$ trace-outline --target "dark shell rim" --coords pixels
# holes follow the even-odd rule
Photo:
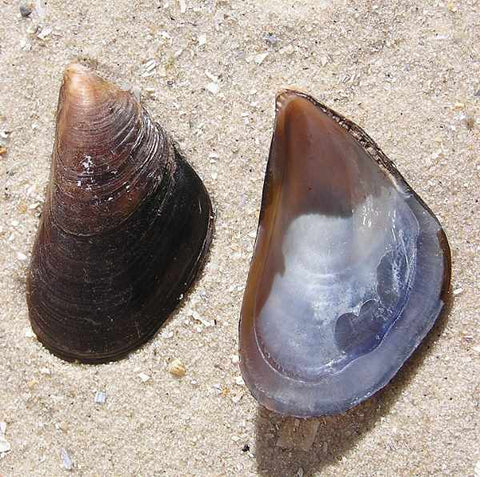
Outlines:
[[[278,414],[304,418],[343,413],[371,397],[384,388],[399,372],[405,364],[420,347],[431,330],[445,311],[451,299],[451,251],[447,237],[442,225],[434,213],[403,177],[392,160],[388,158],[373,139],[358,125],[315,99],[306,93],[293,89],[286,88],[279,91],[276,96],[276,105],[279,98],[285,95],[292,95],[302,97],[320,109],[350,134],[365,151],[393,180],[394,186],[412,196],[437,224],[439,229],[437,235],[439,246],[442,251],[444,268],[443,272],[442,285],[439,295],[441,306],[437,314],[415,344],[405,356],[398,367],[393,372],[389,373],[374,386],[359,397],[334,404],[330,400],[320,412],[312,413],[305,409],[305,413],[292,410],[291,405],[282,402],[284,409],[276,408],[269,403],[278,401],[276,397],[262,389],[249,378],[249,373],[242,358],[240,362],[240,369],[245,382],[252,395],[263,407]],[[266,204],[271,180],[269,174],[270,152],[266,168],[254,250],[250,263],[250,269],[255,256],[256,243]],[[301,384],[314,385],[313,383],[299,379],[295,379],[282,375],[285,378]],[[242,327],[243,313],[241,312],[238,328],[239,336],[242,336]],[[256,347],[263,357],[263,353],[258,343],[258,339],[254,330]],[[242,356],[241,341],[239,339],[239,355]],[[274,372],[279,374],[278,370],[269,366]],[[275,128],[274,130],[271,143],[275,138]],[[278,111],[277,107],[274,124]]]

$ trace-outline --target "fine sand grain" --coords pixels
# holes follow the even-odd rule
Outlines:
[[[480,378],[479,286],[480,268],[480,4],[477,0],[456,1],[236,0],[174,0],[33,1],[31,16],[22,17],[18,1],[0,0],[0,285],[0,473],[3,477],[58,476],[227,476],[293,477],[298,476],[480,476],[479,436]],[[420,349],[385,390],[344,415],[308,421],[283,418],[259,408],[240,379],[237,352],[237,322],[256,229],[265,166],[272,129],[275,91],[287,86],[298,86],[361,125],[377,142],[440,219],[449,238],[453,257],[453,305]],[[216,232],[208,264],[191,293],[153,341],[122,361],[98,366],[68,364],[50,355],[31,334],[25,300],[25,276],[49,171],[57,97],[64,68],[73,60],[82,60],[108,78],[141,93],[144,106],[170,131],[209,189],[216,209]],[[180,361],[186,373],[171,373],[174,359]],[[21,11],[28,15],[28,2]]]

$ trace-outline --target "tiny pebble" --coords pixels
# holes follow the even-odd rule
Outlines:
[[[199,35],[198,36],[198,45],[201,46],[205,45],[207,40],[206,34],[201,34]]]
[[[3,146],[0,146],[0,156],[5,155],[7,152],[7,148]]]
[[[186,8],[187,8],[185,0],[179,0],[179,3],[180,11],[182,14],[186,12]]]
[[[25,261],[29,258],[26,255],[21,252],[17,252],[17,259],[21,261]]]
[[[41,18],[45,16],[46,14],[46,2],[41,0],[35,0],[35,9],[38,14],[39,17]]]
[[[31,328],[32,327],[26,327],[24,330],[24,336],[28,338],[33,338],[36,336]]]
[[[264,61],[265,60],[269,53],[268,52],[264,52],[266,53],[257,54],[254,59],[254,60],[257,65],[261,65]]]
[[[458,288],[453,291],[453,295],[455,296],[459,295],[464,291],[463,288]]]
[[[238,364],[240,361],[240,359],[238,355],[233,355],[231,358],[232,363],[234,364]]]
[[[303,468],[300,467],[297,471],[296,476],[297,477],[302,477],[304,476],[304,472]]]
[[[205,86],[205,87],[211,94],[216,95],[219,91],[219,86],[217,83],[213,82],[210,83]]]
[[[458,10],[454,3],[453,2],[449,2],[447,5],[447,7],[452,13],[456,13]]]
[[[267,33],[264,37],[264,40],[271,46],[275,46],[277,45],[279,41],[278,37],[271,33]]]
[[[175,358],[169,363],[168,368],[169,373],[177,377],[181,377],[185,376],[186,372],[186,368],[184,364],[179,359]]]
[[[64,468],[67,470],[72,470],[73,468],[73,462],[66,449],[62,448],[60,452],[60,453]]]
[[[0,435],[1,435],[5,434],[7,426],[6,422],[2,421],[0,421]]]
[[[195,310],[191,310],[188,314],[194,318],[194,319],[202,324],[206,327],[210,327],[214,326],[214,323],[209,321],[204,318]],[[218,173],[212,173],[211,175],[214,180],[218,177]]]
[[[241,395],[235,395],[231,397],[232,401],[232,402],[236,404],[239,403],[243,396]]]
[[[139,373],[138,376],[139,379],[140,377],[140,380],[144,383],[150,380],[151,379],[150,376],[144,373]]]
[[[236,384],[241,386],[245,384],[245,383],[242,377],[241,378],[240,376],[235,378],[235,382]]]
[[[152,76],[155,69],[158,65],[157,61],[154,59],[149,59],[143,66],[143,72],[141,76],[144,77]]]
[[[281,53],[285,53],[285,54],[289,55],[293,54],[295,50],[293,46],[293,45],[290,44],[283,48],[282,47]]]
[[[219,79],[218,77],[208,71],[205,71],[205,75],[213,82],[217,83]]]
[[[42,40],[45,40],[52,32],[53,31],[51,27],[45,27],[41,29],[41,30],[37,35],[38,38]]]
[[[245,444],[242,448],[242,452],[248,452],[250,450],[250,446],[247,444]]]
[[[0,454],[8,452],[11,450],[11,447],[8,441],[2,436],[0,436]]]
[[[96,404],[105,404],[106,400],[106,393],[101,391],[96,391],[95,395],[94,400]]]
[[[51,371],[47,368],[41,368],[40,371],[41,374],[47,375],[51,375]]]
[[[20,6],[20,12],[23,18],[24,16],[25,18],[30,16],[32,12],[32,7],[30,3],[23,2]]]

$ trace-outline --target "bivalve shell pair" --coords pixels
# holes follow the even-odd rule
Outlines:
[[[342,412],[368,398],[391,380],[434,324],[445,305],[450,282],[450,254],[447,239],[437,219],[364,130],[303,93],[287,90],[277,96],[276,121],[266,174],[255,249],[245,291],[240,323],[240,366],[247,386],[261,404],[280,413],[304,417]],[[157,331],[190,286],[204,262],[213,230],[212,205],[201,180],[175,149],[171,139],[132,96],[80,65],[72,65],[66,71],[58,105],[56,138],[48,190],[26,286],[31,325],[43,345],[62,358],[87,362],[102,362],[117,359],[144,343]]]

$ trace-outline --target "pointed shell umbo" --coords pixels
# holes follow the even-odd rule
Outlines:
[[[170,138],[159,125],[154,122],[132,94],[102,79],[90,70],[80,65],[71,65],[66,71],[60,93],[57,117],[56,138],[46,199],[33,251],[27,282],[27,299],[32,327],[40,341],[55,354],[65,359],[86,362],[103,362],[120,358],[152,337],[188,289],[204,262],[211,239],[213,224],[211,202],[203,183],[191,167],[177,152]]]
[[[253,396],[264,406],[280,413],[304,417],[342,412],[366,399],[389,382],[426,335],[443,309],[450,282],[450,254],[446,237],[437,219],[420,198],[405,181],[392,163],[361,128],[304,94],[286,90],[278,96],[275,128],[268,162],[255,249],[245,291],[240,323],[240,350],[242,375]]]

